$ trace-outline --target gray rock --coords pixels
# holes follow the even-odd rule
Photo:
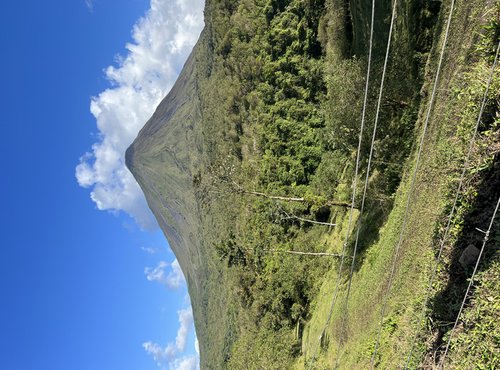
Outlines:
[[[469,245],[462,253],[460,257],[459,262],[462,266],[464,268],[466,268],[476,263],[480,253],[479,249],[473,245]]]

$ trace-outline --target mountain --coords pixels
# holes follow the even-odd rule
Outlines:
[[[373,40],[370,44],[371,2],[364,0],[208,0],[205,9],[205,28],[176,82],[126,153],[126,164],[139,183],[186,276],[193,307],[203,369],[231,369],[346,368],[422,368],[430,368],[441,361],[449,368],[494,368],[498,366],[500,267],[498,221],[494,222],[457,330],[452,329],[483,241],[500,192],[500,75],[495,72],[485,97],[478,132],[469,149],[494,61],[500,30],[500,8],[497,1],[472,1],[455,3],[448,32],[449,1],[409,0],[397,2],[388,59],[384,64],[393,8],[389,0],[375,2]],[[371,65],[365,102],[368,60]],[[451,334],[450,352],[444,350]],[[441,259],[434,274],[436,256]],[[359,143],[361,121],[364,133]]]

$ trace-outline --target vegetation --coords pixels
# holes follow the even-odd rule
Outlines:
[[[411,204],[382,327],[380,346],[374,364],[383,369],[403,366],[416,335],[418,340],[409,364],[410,368],[431,367],[439,360],[471,272],[458,263],[463,249],[482,240],[475,228],[484,228],[500,189],[500,75],[495,75],[456,211],[436,279],[431,289],[423,325],[418,318],[427,293],[428,280],[446,225],[498,41],[500,6],[475,0],[457,4],[436,99],[417,174],[414,193],[409,189],[443,35],[443,25],[450,9],[446,2],[416,0],[400,1],[384,91],[364,214],[359,213],[369,151],[390,17],[390,1],[377,1],[372,67],[356,197],[353,206],[353,224],[359,225],[359,252],[355,261],[350,300],[345,303],[351,259],[345,259],[337,292],[336,283],[346,234],[348,254],[352,252],[355,227],[348,230],[355,164],[364,94],[370,12],[370,2],[354,0],[211,0],[205,5],[206,28],[193,55],[193,110],[171,120],[170,145],[176,148],[185,140],[194,153],[182,153],[156,165],[154,174],[133,168],[152,205],[168,202],[191,216],[188,223],[197,225],[196,230],[178,227],[177,234],[193,236],[198,249],[180,263],[188,274],[204,368],[254,369],[333,368],[338,358],[341,369],[368,368],[375,346],[388,277],[400,235],[407,197]],[[497,224],[481,266],[474,295],[468,303],[446,364],[453,368],[498,368],[499,273]],[[173,174],[184,181],[174,198],[164,182]],[[169,167],[173,160],[182,162],[189,181]],[[158,206],[157,215],[174,214],[168,206]],[[189,270],[197,253],[198,270]],[[149,164],[159,163],[160,149]]]

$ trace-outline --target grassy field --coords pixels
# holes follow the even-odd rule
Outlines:
[[[415,148],[406,166],[405,175],[396,195],[393,208],[374,242],[363,246],[362,261],[357,261],[349,303],[345,306],[347,271],[343,275],[340,292],[322,341],[317,340],[322,334],[333,300],[337,270],[330,271],[317,298],[311,319],[304,333],[303,350],[304,354],[295,367],[310,366],[312,357],[319,346],[318,357],[312,368],[325,369],[333,368],[338,356],[340,368],[369,368],[377,337],[381,310],[386,292],[391,266],[399,240],[407,198],[411,197],[410,206],[392,286],[382,327],[380,344],[375,365],[381,368],[399,368],[405,365],[414,334],[420,335],[409,368],[432,367],[439,357],[442,342],[439,324],[449,328],[449,323],[432,322],[437,304],[432,302],[445,287],[451,265],[449,260],[456,249],[464,249],[457,241],[463,221],[459,215],[454,218],[452,225],[453,235],[446,244],[445,257],[432,290],[429,316],[423,328],[418,319],[427,289],[429,279],[454,193],[479,109],[478,102],[484,87],[488,70],[477,52],[478,36],[487,13],[476,4],[470,3],[456,7],[435,106],[432,112],[413,193],[409,193],[411,174],[415,169]],[[478,293],[485,289],[489,291],[486,298],[476,298],[466,314],[485,321],[488,329],[467,338],[462,334],[455,344],[449,363],[451,368],[494,368],[498,361],[497,349],[498,331],[492,323],[498,319],[498,312],[493,314],[492,307],[498,305],[498,290],[492,290],[492,277],[498,273],[498,264],[494,262],[488,271],[485,283],[479,283]],[[488,172],[483,166],[499,155],[489,152],[489,158],[481,157],[481,146],[492,146],[487,135],[481,135],[472,162],[476,167],[469,168],[467,181],[473,182],[478,171]],[[429,96],[437,58],[437,43],[427,65],[425,96]],[[466,192],[476,188],[470,185],[461,198],[461,206],[469,210],[478,207]],[[455,301],[450,303],[448,318],[457,313],[456,300],[463,291],[463,286],[456,293]],[[423,100],[417,126],[422,127],[428,102]],[[493,84],[491,99],[496,99],[498,92],[497,79]],[[334,244],[339,245],[339,231],[330,236]],[[478,356],[475,346],[488,347]],[[372,217],[366,216],[361,222],[373,222]],[[493,189],[484,189],[491,194]],[[479,325],[470,323],[471,328]]]

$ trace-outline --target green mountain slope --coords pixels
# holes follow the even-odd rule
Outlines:
[[[205,7],[206,27],[175,85],[127,151],[127,165],[137,179],[186,276],[191,297],[200,348],[202,369],[260,369],[317,368],[369,369],[372,358],[375,368],[402,368],[408,360],[408,368],[431,368],[440,361],[473,268],[459,260],[470,245],[480,247],[484,231],[500,193],[499,74],[494,75],[477,137],[434,283],[430,290],[423,323],[419,319],[433,267],[444,233],[498,43],[500,4],[492,1],[470,1],[455,4],[435,100],[417,169],[416,161],[450,8],[449,1],[399,0],[368,181],[364,213],[360,213],[391,13],[391,1],[376,2],[371,74],[352,214],[353,183],[363,102],[370,30],[371,2],[358,0],[210,0]],[[497,222],[489,239],[473,292],[444,363],[450,368],[494,368],[499,366],[499,235]],[[346,301],[356,234],[360,233],[350,293]],[[392,269],[395,277],[387,294]]]

